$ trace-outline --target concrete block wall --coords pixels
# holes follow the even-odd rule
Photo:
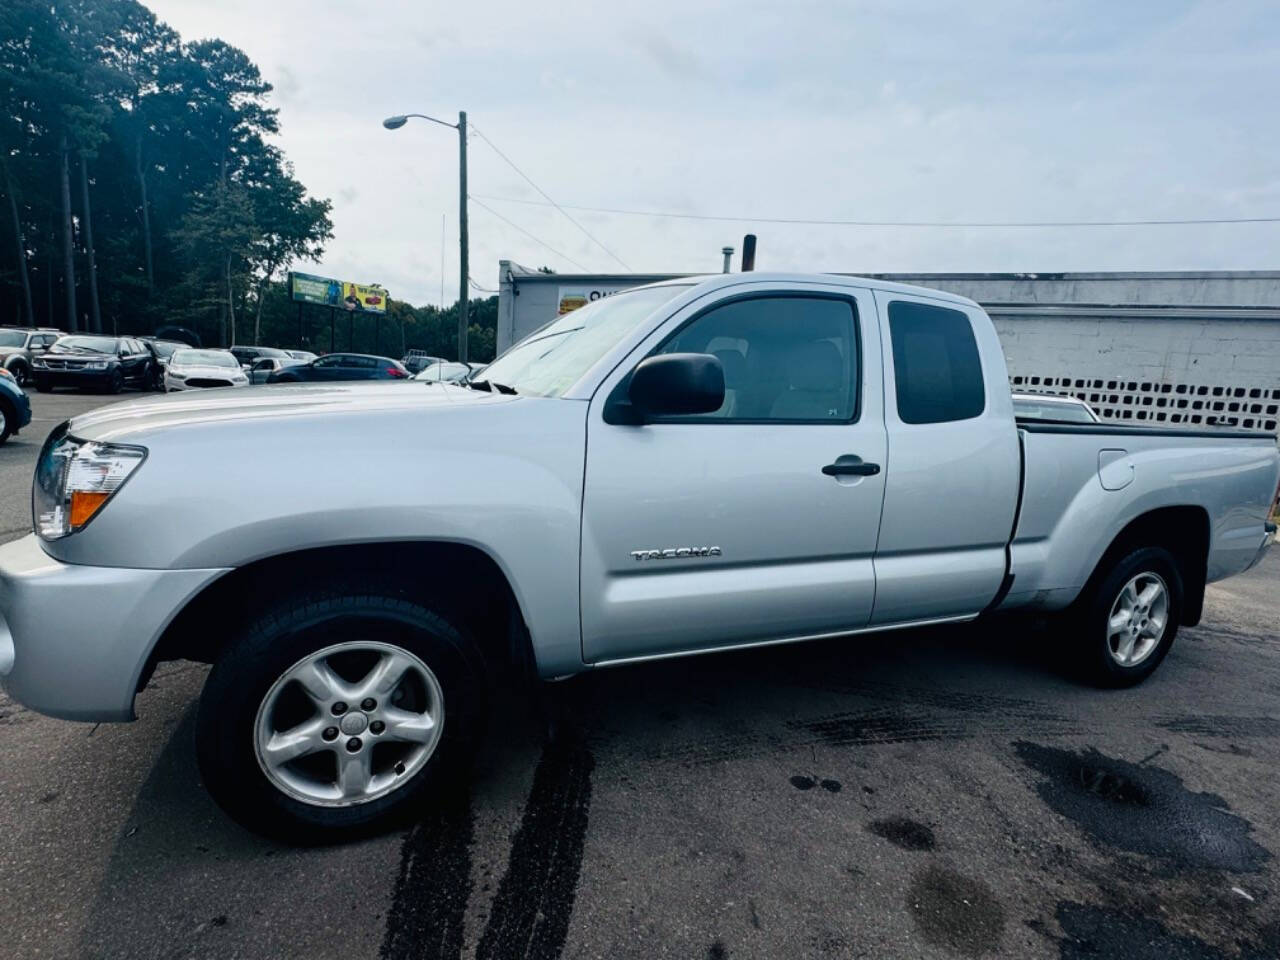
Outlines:
[[[1090,403],[1105,420],[1189,427],[1212,425],[1275,431],[1280,420],[1280,322],[1269,320],[1052,317],[998,313],[993,318],[1006,355],[1011,384],[1015,390],[1075,396]]]

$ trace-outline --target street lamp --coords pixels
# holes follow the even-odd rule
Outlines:
[[[384,128],[394,130],[404,126],[410,118],[422,119],[458,130],[459,136],[460,280],[458,330],[458,348],[459,360],[466,363],[468,356],[469,271],[468,262],[467,172],[466,111],[460,111],[457,125],[427,115],[416,113],[390,116],[382,121]]]

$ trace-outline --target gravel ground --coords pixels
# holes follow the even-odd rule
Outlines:
[[[192,755],[193,707],[206,670],[190,663],[166,664],[139,699],[137,724],[93,727],[39,717],[0,697],[0,954],[7,958],[64,957],[707,957],[1099,958],[1165,960],[1280,957],[1280,907],[1274,893],[1280,836],[1280,639],[1274,626],[1280,550],[1249,574],[1210,588],[1203,626],[1184,632],[1164,666],[1140,689],[1105,693],[1077,685],[1057,668],[1047,634],[1022,620],[891,634],[602,672],[550,687],[539,701],[508,703],[470,783],[435,803],[415,828],[347,846],[298,850],[267,843],[229,822],[203,793]],[[13,539],[29,529],[29,476],[40,441],[57,422],[104,399],[62,394],[34,397],[36,422],[0,451],[0,538]]]

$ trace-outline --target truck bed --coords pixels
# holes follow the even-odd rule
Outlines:
[[[1008,556],[1013,582],[999,606],[1060,609],[1074,600],[1092,572],[1093,565],[1130,521],[1151,511],[1179,507],[1200,509],[1201,513],[1170,514],[1180,522],[1207,521],[1209,544],[1207,578],[1210,582],[1245,570],[1256,556],[1272,506],[1277,477],[1277,437],[1266,432],[1204,429],[1196,430],[1108,423],[1084,424],[1025,419],[1017,422],[1023,457],[1022,497]]]

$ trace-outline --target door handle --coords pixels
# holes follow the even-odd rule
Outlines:
[[[879,464],[866,462],[856,455],[841,455],[835,462],[822,467],[821,472],[825,475],[837,477],[842,476],[873,476],[878,474],[881,468]]]

